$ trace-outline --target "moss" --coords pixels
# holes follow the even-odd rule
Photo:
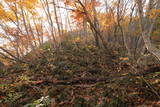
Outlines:
[[[110,101],[108,105],[106,106],[111,107],[128,107],[128,104],[122,99],[124,98],[118,97],[113,97]]]
[[[74,101],[74,103],[73,107],[87,107],[87,103],[86,103],[85,99],[84,99],[81,97],[76,97]]]

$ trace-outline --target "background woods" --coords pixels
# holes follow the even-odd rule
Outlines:
[[[10,60],[17,61],[22,60],[22,57],[32,50],[33,51],[37,51],[34,49],[42,45],[43,43],[49,40],[51,45],[54,49],[58,49],[60,47],[61,43],[67,35],[71,35],[75,32],[80,39],[85,43],[91,39],[89,38],[93,38],[96,46],[102,48],[102,47],[109,48],[115,48],[124,47],[127,52],[129,56],[139,56],[144,53],[145,48],[146,49],[158,58],[159,57],[159,53],[157,49],[153,48],[151,41],[156,41],[154,42],[158,46],[158,36],[159,32],[157,28],[159,21],[158,19],[159,15],[159,0],[115,0],[111,1],[103,0],[99,1],[93,0],[55,0],[36,0],[32,1],[28,0],[2,0],[0,6],[0,19],[1,33],[0,35],[2,43],[1,46],[1,54],[2,58],[6,58]],[[149,36],[143,36],[147,34]]]
[[[145,52],[145,48],[159,59],[159,54],[158,49],[154,48],[151,42],[154,41],[158,47],[158,36],[159,32],[156,26],[160,25],[158,20],[159,14],[159,0],[115,0],[111,1],[103,0],[99,1],[93,0],[54,0],[36,0],[32,1],[28,0],[2,0],[0,6],[0,21],[1,33],[0,35],[2,43],[1,46],[1,56],[10,60],[16,61],[20,61],[24,55],[31,51],[37,51],[34,49],[40,46],[45,42],[49,41],[53,48],[57,49],[61,47],[61,43],[67,35],[72,35],[73,32],[77,33],[76,37],[80,37],[81,40],[85,43],[91,39],[89,38],[93,38],[96,46],[102,48],[116,48],[123,47],[127,51],[129,56],[139,56]]]

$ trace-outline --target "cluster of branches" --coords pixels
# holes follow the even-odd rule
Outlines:
[[[93,34],[95,41],[96,47],[101,47],[110,48],[112,44],[113,46],[119,48],[120,46],[124,47],[127,51],[129,56],[133,56],[138,59],[137,56],[141,56],[145,51],[146,49],[152,54],[159,60],[160,60],[160,51],[156,47],[151,44],[151,38],[152,34],[155,30],[155,23],[158,23],[159,13],[160,7],[160,0],[104,0],[101,5],[97,5],[99,2],[95,0],[73,0],[74,1],[70,2],[67,0],[66,2],[69,6],[73,7],[77,6],[75,11],[79,17],[75,17],[78,21],[80,16],[82,18],[83,26],[85,33],[87,22],[89,25],[89,27]],[[98,10],[99,7],[106,8],[101,11]],[[82,14],[83,15],[78,15],[78,14]]]
[[[27,62],[22,60],[23,57],[31,51],[36,51],[36,48],[43,45],[44,42],[48,40],[51,42],[52,47],[57,48],[58,46],[58,37],[62,36],[63,35],[62,16],[57,14],[59,13],[60,15],[60,10],[58,7],[57,9],[55,4],[59,5],[57,4],[60,2],[53,0],[33,0],[35,1],[29,0],[4,0],[4,1],[0,3],[0,39],[5,42],[1,44],[0,50],[1,48],[0,54],[2,57],[14,61]]]

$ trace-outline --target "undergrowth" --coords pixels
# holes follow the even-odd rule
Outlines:
[[[145,71],[152,66],[139,66],[132,60],[125,56],[124,52],[121,52],[121,50],[112,50],[100,49],[91,44],[85,45],[79,45],[79,43],[67,44],[63,43],[61,48],[56,52],[52,50],[49,44],[44,45],[42,48],[37,50],[36,55],[31,54],[25,57],[31,63],[27,64],[15,64],[10,67],[6,70],[4,75],[0,77],[0,106],[5,107],[17,107],[21,106],[28,107],[47,107],[53,104],[51,100],[55,100],[54,105],[58,107],[111,107],[146,106],[152,105],[159,106],[159,97],[158,97],[160,90],[160,78],[159,80],[160,75],[159,71],[149,73],[145,75],[141,75],[140,73]],[[135,69],[139,71],[137,75]]]

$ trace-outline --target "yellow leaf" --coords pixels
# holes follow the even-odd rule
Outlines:
[[[120,57],[120,60],[125,61],[129,60],[129,58],[127,57]]]
[[[76,37],[74,40],[74,42],[79,42],[80,41],[80,37]]]

